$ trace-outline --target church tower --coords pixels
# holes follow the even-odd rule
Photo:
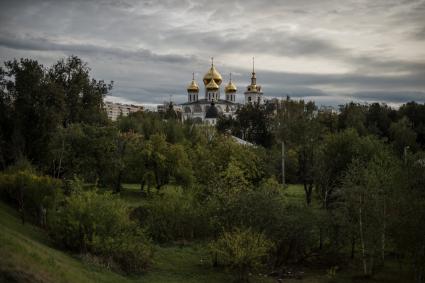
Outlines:
[[[231,74],[230,72],[230,76],[229,83],[226,85],[225,90],[226,100],[231,102],[235,102],[235,100],[237,89],[236,85],[232,82]]]
[[[192,73],[192,81],[187,88],[188,96],[188,102],[194,102],[198,101],[199,87],[194,78],[194,73]]]
[[[256,103],[261,104],[263,103],[263,92],[261,92],[261,86],[256,84],[256,75],[254,67],[254,56],[253,58],[252,65],[252,69],[251,84],[247,86],[247,88],[244,94],[245,96],[245,104],[251,103],[252,104]]]
[[[222,77],[221,75],[214,66],[213,58],[211,58],[211,67],[208,72],[204,75],[203,80],[205,87],[205,99],[208,101],[218,101],[220,98],[220,85],[222,82]]]

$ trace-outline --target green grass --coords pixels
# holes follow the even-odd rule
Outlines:
[[[22,225],[17,216],[14,210],[1,203],[0,205],[0,282],[125,282],[127,278],[89,264],[85,264],[80,260],[71,256],[52,247],[51,244],[43,231],[29,224]]]
[[[286,188],[284,190],[284,195],[290,199],[290,200],[297,201],[304,201],[305,203],[305,194],[304,190],[303,185],[299,184],[288,184]]]
[[[142,194],[139,184],[123,184],[122,186],[122,190],[120,194],[120,197],[127,202],[130,206],[135,206],[133,207],[139,206],[145,204],[148,200],[148,199],[145,194]],[[150,193],[154,193],[154,189],[150,189],[153,191]]]
[[[122,184],[122,190],[120,194],[121,198],[127,202],[131,206],[137,206],[145,204],[149,201],[149,197],[146,193],[146,187],[144,193],[141,192],[139,184]],[[303,186],[299,184],[290,184],[284,189],[283,193],[288,199],[288,201],[303,204],[305,203],[305,194]],[[170,188],[175,187],[172,185],[167,185],[160,189],[163,192]],[[158,191],[154,188],[150,188],[150,194],[154,195]]]

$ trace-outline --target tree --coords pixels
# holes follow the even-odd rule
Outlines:
[[[420,104],[413,101],[405,104],[400,107],[398,113],[399,117],[407,117],[412,124],[412,128],[415,132],[417,136],[417,140],[423,149],[425,146],[425,104]]]
[[[273,246],[272,242],[267,239],[263,234],[254,231],[250,229],[237,229],[231,232],[224,232],[218,240],[210,244],[210,249],[213,254],[217,254],[220,262],[225,265],[237,271],[238,277],[238,282],[249,282],[249,272],[258,268],[261,267],[263,260]]]
[[[392,121],[396,115],[396,111],[392,109],[385,104],[376,103],[372,103],[369,107],[366,116],[366,124],[369,132],[378,136],[383,137],[389,137],[389,128]]]
[[[422,151],[415,154],[409,155],[402,174],[398,179],[398,189],[393,192],[390,203],[392,208],[391,213],[391,217],[392,221],[388,224],[391,238],[396,248],[396,251],[400,259],[403,259],[412,266],[415,282],[420,283],[425,282],[425,239],[422,227],[425,225],[425,165],[425,152]]]
[[[112,127],[101,127],[92,125],[80,124],[73,124],[65,128],[61,128],[59,133],[52,141],[50,146],[52,153],[50,156],[52,162],[60,163],[61,168],[59,173],[61,177],[71,178],[76,174],[82,176],[86,182],[98,182],[103,186],[112,185],[116,182],[117,162],[121,161],[117,158],[119,134],[116,128]]]
[[[323,127],[315,115],[317,108],[313,102],[295,101],[287,99],[279,105],[275,122],[276,135],[285,144],[288,149],[284,154],[288,157],[285,161],[285,167],[289,173],[296,171],[296,181],[303,183],[306,199],[306,203],[310,205],[312,198],[314,179],[314,168],[318,145],[323,131]]]
[[[376,153],[374,157],[367,163],[357,160],[352,163],[345,174],[342,183],[342,194],[345,207],[350,215],[355,215],[354,221],[358,227],[361,248],[363,268],[363,272],[365,276],[373,275],[377,262],[384,264],[387,246],[388,229],[390,218],[390,197],[393,193],[399,177],[398,161],[391,156],[390,152],[384,150]]]
[[[270,119],[268,111],[264,108],[257,104],[252,105],[248,104],[241,108],[236,111],[237,117],[232,130],[233,135],[234,135],[251,142],[268,148],[272,145],[274,137],[270,127]],[[218,123],[221,129],[222,129],[224,121]]]
[[[76,56],[71,56],[66,59],[61,59],[49,69],[48,73],[49,79],[59,87],[64,94],[66,107],[63,123],[65,127],[72,123],[105,124],[107,121],[106,113],[103,106],[103,98],[112,88],[113,82],[106,84],[103,80],[98,81],[94,79],[90,78],[90,69],[86,63]]]
[[[13,146],[11,153],[15,161],[21,156],[25,156],[34,161],[37,165],[41,165],[48,150],[47,145],[56,128],[61,123],[64,104],[64,99],[63,94],[46,76],[44,67],[34,60],[22,59],[20,61],[16,60],[5,62],[7,79],[9,80],[2,79],[3,88],[7,96],[2,99],[3,104],[11,103],[11,109],[13,109],[10,115],[13,130],[10,132],[5,129],[9,136],[5,137]]]
[[[328,209],[337,196],[334,193],[335,189],[341,187],[341,181],[344,173],[350,165],[353,160],[356,159],[366,162],[372,158],[377,151],[382,150],[382,141],[380,141],[375,137],[372,136],[360,137],[356,130],[352,129],[348,129],[342,132],[325,136],[324,140],[319,149],[318,157],[316,160],[315,170],[316,170],[315,176],[316,187],[321,201],[324,208]]]
[[[66,127],[72,123],[107,124],[107,118],[103,106],[103,97],[112,87],[112,83],[108,84],[90,78],[90,70],[83,61],[74,55],[65,60],[61,60],[51,68],[46,68],[35,60],[27,59],[14,60],[5,62],[5,68],[0,69],[0,108],[1,112],[0,135],[0,143],[6,143],[0,154],[0,161],[4,166],[12,163],[22,156],[26,157],[39,168],[46,171],[50,169],[50,160],[44,158],[50,154],[49,144],[60,126]]]
[[[156,182],[156,186],[158,190],[163,186],[168,183],[170,178],[169,169],[171,169],[167,167],[167,157],[166,157],[168,150],[168,145],[165,136],[161,134],[153,134],[150,139],[149,142],[152,149],[152,153],[150,156],[149,163],[148,163],[154,174]]]
[[[149,167],[151,158],[152,151],[152,147],[150,143],[144,139],[142,135],[136,133],[132,133],[128,143],[127,151],[124,158],[125,159],[124,163],[126,168],[125,173],[125,179],[130,182],[140,184],[140,188],[143,193],[145,186],[147,186],[149,193],[151,187],[154,187],[156,183],[153,171],[153,169]]]
[[[411,127],[411,123],[409,122],[408,118],[404,117],[397,122],[391,124],[390,129],[390,136],[396,151],[401,156],[403,155],[406,147],[415,152],[417,145],[416,147],[416,142],[417,134],[413,131]]]
[[[359,135],[364,135],[368,133],[365,126],[366,122],[366,116],[367,106],[357,103],[351,102],[347,104],[340,107],[340,113],[338,117],[339,127],[341,129],[345,129],[352,128],[357,131]]]
[[[6,73],[4,69],[0,66],[0,130],[0,169],[5,169],[7,165],[11,162],[11,154],[12,150],[10,148],[12,147],[10,139],[12,135],[13,129],[13,122],[12,118],[13,108],[12,98],[10,94],[7,90],[7,86]]]

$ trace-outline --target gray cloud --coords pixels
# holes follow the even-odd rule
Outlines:
[[[386,101],[404,103],[402,102],[414,101],[425,102],[425,92],[401,91],[403,92],[397,91],[368,91],[364,92],[357,92],[350,95],[349,97],[357,99],[363,99],[367,101]]]
[[[304,0],[233,1],[183,0],[115,1],[111,0],[25,1],[1,1],[0,20],[0,57],[2,61],[17,57],[34,57],[47,66],[62,57],[72,54],[80,56],[89,63],[96,78],[116,81],[113,95],[141,102],[160,102],[168,99],[171,94],[176,101],[186,100],[185,88],[194,70],[199,81],[209,65],[209,57],[215,55],[218,69],[226,79],[229,72],[233,72],[241,94],[249,81],[250,72],[249,60],[253,54],[259,59],[257,66],[258,82],[263,85],[265,95],[275,97],[288,95],[301,98],[313,98],[318,101],[335,104],[350,99],[356,100],[398,102],[413,100],[424,101],[425,83],[425,23],[422,18],[425,13],[425,1],[382,0],[370,1]]]
[[[127,50],[120,48],[116,48],[106,47],[89,44],[65,44],[52,42],[45,38],[28,38],[24,39],[20,38],[6,37],[0,35],[0,46],[2,46],[13,49],[43,51],[57,51],[81,53],[87,55],[94,55],[99,54],[116,57],[120,59],[147,60],[156,62],[173,63],[189,63],[197,60],[195,56],[193,55],[165,54],[156,54],[150,50],[141,48],[136,50]]]

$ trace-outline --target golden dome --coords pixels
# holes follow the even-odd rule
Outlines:
[[[237,91],[237,87],[236,86],[232,81],[231,76],[231,72],[230,74],[230,78],[229,82],[226,86],[225,88],[225,92],[235,92]]]
[[[227,86],[226,84],[225,91],[226,92],[236,92],[237,90],[237,88],[235,84],[232,83],[234,82],[229,82]]]
[[[195,80],[191,80],[193,81],[188,85],[187,89],[188,93],[190,91],[195,92],[199,92],[199,87],[197,83],[196,84]]]
[[[221,75],[214,66],[213,62],[213,58],[210,59],[212,60],[211,67],[208,72],[204,75],[203,80],[203,81],[206,86],[213,78],[216,83],[216,84],[220,85],[222,81],[222,77]]]
[[[216,83],[214,79],[211,79],[207,85],[206,86],[207,89],[215,90],[219,89],[219,85]]]

